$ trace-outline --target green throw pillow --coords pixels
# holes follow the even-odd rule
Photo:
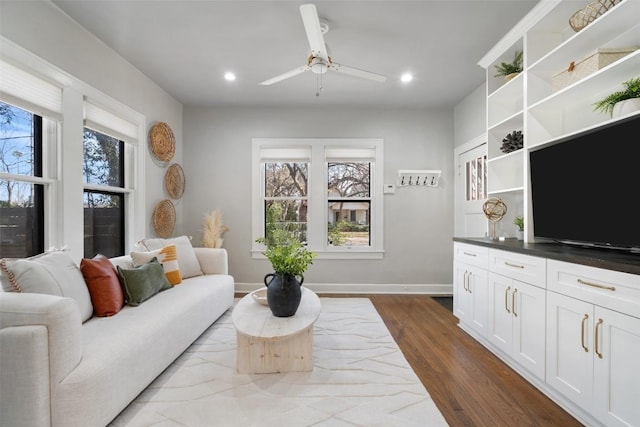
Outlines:
[[[151,261],[138,267],[127,269],[117,266],[118,274],[119,274],[125,297],[125,301],[128,305],[137,306],[162,291],[171,288],[172,286],[167,279],[162,264],[154,257]]]

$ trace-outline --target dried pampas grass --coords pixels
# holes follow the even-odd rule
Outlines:
[[[203,223],[203,235],[201,243],[203,247],[212,248],[221,248],[223,241],[222,235],[229,229],[222,223],[222,215],[220,209],[215,209],[210,213],[205,215]]]

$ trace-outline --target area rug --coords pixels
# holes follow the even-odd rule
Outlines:
[[[263,374],[239,374],[236,370],[236,335],[229,310],[121,413],[109,426],[116,427],[152,426],[157,427],[182,426],[196,427],[227,426],[293,427],[302,426],[403,426],[447,426],[446,422],[417,376],[410,366],[370,300],[366,298],[321,298],[321,313],[314,327],[313,358],[314,369],[310,372]]]

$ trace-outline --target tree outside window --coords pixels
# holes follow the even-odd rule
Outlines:
[[[264,201],[265,213],[265,238],[268,244],[272,241],[276,230],[285,230],[291,232],[301,243],[306,244],[307,239],[308,183],[308,164],[301,162],[270,162],[265,164],[265,183],[264,187],[265,193]]]
[[[0,101],[0,172],[17,176],[17,178],[0,179],[0,257],[27,257],[42,252],[44,248],[44,206],[43,185],[28,181],[30,177],[42,177],[42,118],[30,112]]]
[[[370,229],[371,199],[370,188],[371,166],[370,162],[329,162],[327,168],[327,190],[328,194],[327,205],[329,221],[327,227],[328,245],[333,246],[370,246]]]
[[[124,188],[124,142],[110,136],[85,128],[84,135],[83,178],[85,185],[90,185],[89,189],[85,187],[83,199],[84,209],[84,256],[89,259],[99,253],[108,257],[118,256],[124,254],[125,219],[124,194],[116,192],[106,187]]]

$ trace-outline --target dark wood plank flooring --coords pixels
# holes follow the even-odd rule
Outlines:
[[[320,297],[369,297],[408,361],[428,391],[440,411],[451,426],[555,426],[561,427],[583,426],[579,422],[552,401],[457,326],[458,321],[449,308],[446,301],[438,301],[428,296],[414,295],[319,294]]]

